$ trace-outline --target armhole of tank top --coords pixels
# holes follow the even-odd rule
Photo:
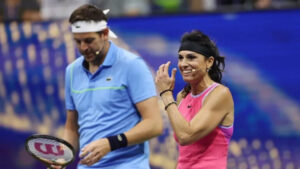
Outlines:
[[[176,101],[178,105],[178,108],[181,102],[184,98],[181,97],[183,96],[180,97],[180,101],[178,103],[179,98],[178,100],[179,96],[177,95],[181,95],[182,90],[181,92],[180,90],[179,94],[178,92],[176,96]]]
[[[218,125],[218,127],[222,128],[223,129],[227,129],[232,128],[234,124],[233,123],[229,126]]]
[[[181,104],[184,99],[183,97],[178,104],[177,107],[179,108]]]
[[[232,132],[234,131],[227,131],[229,130],[233,130],[233,124],[229,126],[225,126],[219,125],[218,127],[222,133],[222,134],[224,137],[224,138],[229,145],[230,141],[230,140],[232,136]],[[230,134],[228,133],[231,132]]]
[[[223,137],[225,142],[229,145],[230,144],[230,140],[232,136],[229,136],[226,129],[223,128],[219,128],[220,131]]]
[[[209,90],[211,91],[208,91],[205,95],[202,100],[202,105],[204,101],[208,94],[212,91],[221,84],[215,83],[214,82],[214,86],[212,86]],[[229,126],[218,125],[218,127],[222,128],[223,129],[228,129],[232,127],[233,127],[233,123]]]

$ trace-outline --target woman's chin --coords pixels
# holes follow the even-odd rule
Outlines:
[[[195,78],[189,77],[183,77],[183,80],[188,83],[192,82],[194,79]]]

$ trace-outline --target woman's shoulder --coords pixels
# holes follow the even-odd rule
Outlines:
[[[222,125],[220,126],[230,126],[233,124],[234,118],[234,101],[231,93],[229,88],[226,86],[222,84],[219,84],[216,88],[211,97],[210,96],[211,101],[215,103],[224,110],[226,110],[226,114],[224,118],[220,124]]]
[[[214,90],[216,90],[214,91],[222,95],[231,95],[230,89],[226,86],[222,84],[218,84]]]
[[[207,97],[206,100],[210,100],[217,103],[227,103],[229,105],[233,105],[233,98],[229,88],[226,86],[222,84],[220,84],[212,91],[211,92]],[[224,104],[219,104],[222,105]]]
[[[219,84],[214,87],[205,98],[204,103],[210,102],[217,103],[231,103],[233,101],[231,93],[229,88],[226,86],[222,84]],[[224,104],[219,104],[222,105]]]

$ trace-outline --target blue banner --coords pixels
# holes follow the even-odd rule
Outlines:
[[[300,88],[299,63],[300,43],[300,10],[281,10],[279,11],[259,11],[253,12],[194,14],[111,19],[109,26],[119,37],[118,44],[142,56],[155,73],[160,64],[171,61],[171,67],[177,67],[177,53],[181,36],[186,32],[196,29],[201,30],[212,38],[219,48],[222,55],[226,57],[226,63],[223,82],[232,92],[235,103],[235,124],[234,135],[229,148],[228,168],[300,168],[300,148]],[[72,62],[78,55],[67,21],[56,21],[58,22],[25,23],[12,22],[0,23],[0,153],[0,168],[7,169],[32,169],[45,168],[42,164],[31,157],[24,149],[25,138],[34,133],[61,136],[66,118],[64,104],[64,75],[66,65]],[[170,169],[175,167],[178,154],[175,142],[172,135],[172,130],[163,109],[162,114],[164,118],[165,128],[163,135],[151,140],[151,157],[150,161],[153,169]],[[181,90],[185,84],[178,71],[176,78],[175,94]],[[69,167],[75,168],[76,162]]]

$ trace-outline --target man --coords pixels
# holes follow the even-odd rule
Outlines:
[[[162,121],[159,110],[155,87],[152,76],[147,66],[141,58],[117,46],[112,42],[108,40],[108,36],[117,37],[107,26],[107,17],[101,10],[94,6],[90,5],[83,5],[74,11],[68,20],[71,24],[73,36],[77,46],[82,56],[77,59],[67,67],[65,86],[67,117],[65,128],[64,139],[71,143],[77,151],[80,147],[79,155],[81,159],[78,166],[79,169],[97,168],[106,169],[130,168],[131,169],[149,169],[149,146],[146,140],[159,135],[162,133]]]

